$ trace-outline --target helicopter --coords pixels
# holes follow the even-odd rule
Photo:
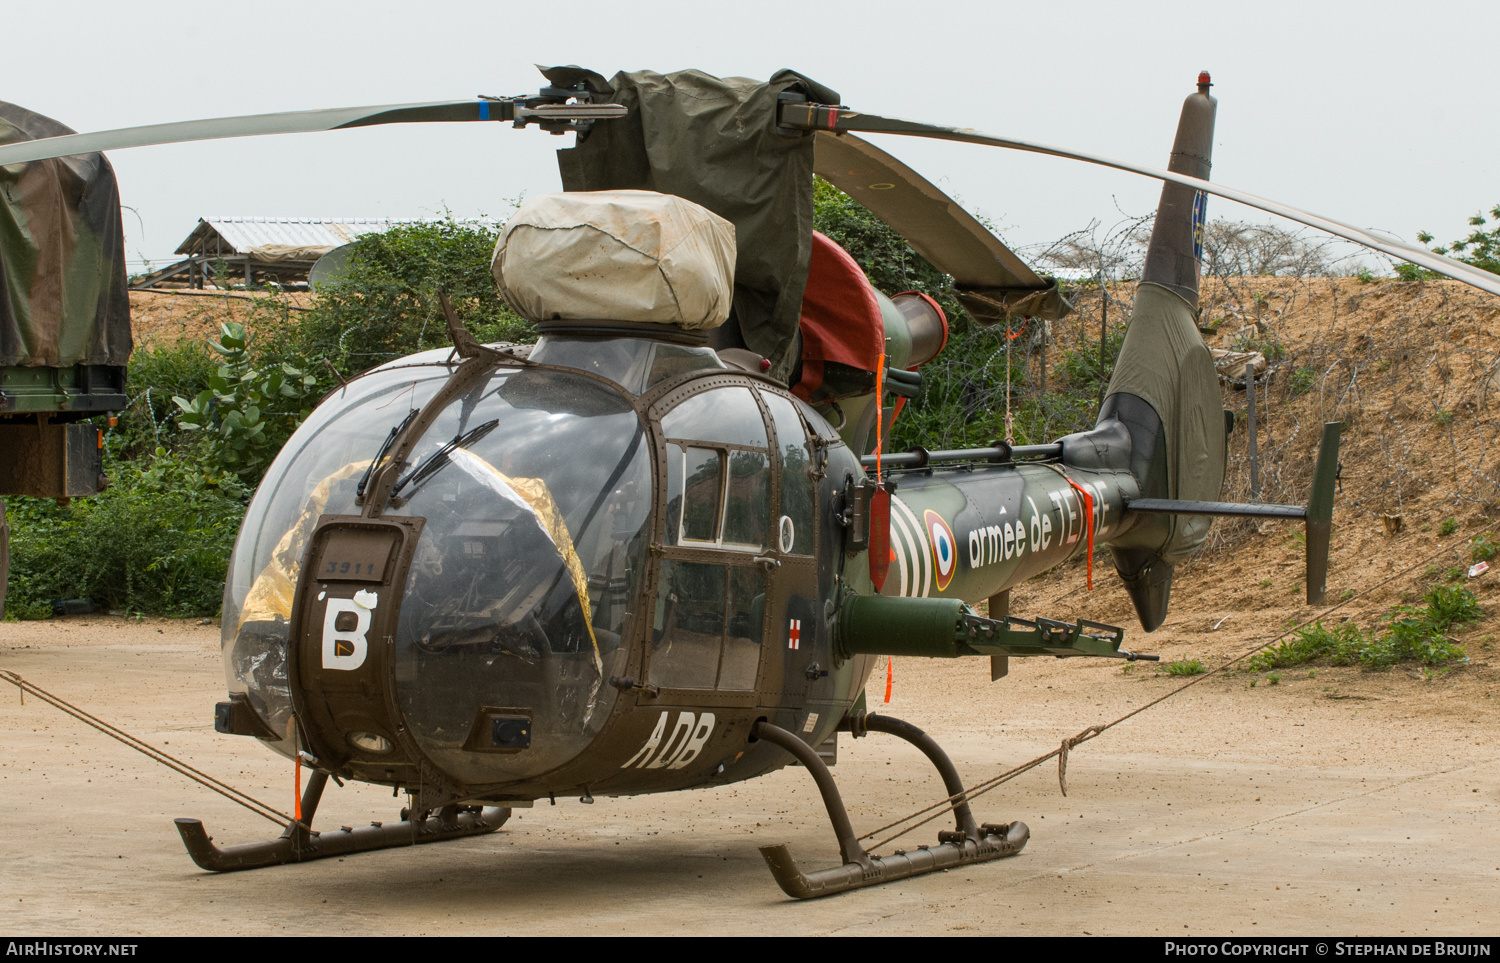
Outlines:
[[[838,866],[806,872],[783,845],[761,849],[777,884],[792,898],[817,897],[1019,853],[1031,837],[1025,822],[978,823],[956,768],[931,735],[867,707],[864,690],[881,656],[988,657],[998,679],[1012,657],[1138,658],[1115,625],[1010,614],[1009,589],[1063,562],[1107,547],[1145,632],[1166,619],[1175,567],[1202,548],[1214,516],[1303,519],[1307,527],[1307,601],[1323,601],[1338,455],[1338,425],[1325,425],[1307,505],[1220,503],[1230,416],[1196,323],[1201,242],[1209,193],[1254,205],[1500,293],[1500,280],[1461,263],[1208,181],[1217,104],[1206,71],[1185,101],[1167,170],[849,109],[836,92],[789,70],[765,83],[686,72],[601,74],[561,66],[536,96],[277,114],[48,137],[0,147],[0,165],[147,144],[389,123],[490,121],[577,135],[558,155],[565,191],[526,201],[502,230],[492,265],[500,295],[538,330],[535,345],[480,345],[444,301],[452,345],[381,365],[330,391],[270,466],[244,518],[225,584],[222,646],[229,698],[215,706],[215,730],[253,738],[311,772],[295,817],[278,840],[219,847],[194,818],[175,824],[194,862],[208,871],[240,870],[492,833],[518,808],[560,795],[612,797],[725,785],[800,763],[818,784],[840,851]],[[886,453],[893,423],[948,337],[943,309],[923,294],[878,292],[846,251],[810,227],[813,173],[859,200],[954,281],[958,299],[981,324],[1062,317],[1070,308],[1054,280],[1037,274],[957,203],[860,133],[921,136],[1051,154],[1153,176],[1165,181],[1127,333],[1095,427],[1046,444]],[[859,844],[829,767],[840,736],[876,732],[912,742],[941,774],[955,825],[931,846],[876,855]],[[311,826],[329,779],[368,782],[411,794],[400,821],[320,832]]]

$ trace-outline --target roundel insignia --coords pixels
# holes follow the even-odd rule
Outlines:
[[[944,591],[950,583],[957,566],[957,548],[956,541],[948,524],[934,511],[924,510],[924,519],[928,532],[932,550],[937,587],[939,591]]]

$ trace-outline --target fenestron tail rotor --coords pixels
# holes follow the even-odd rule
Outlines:
[[[1210,354],[1197,330],[1202,199],[1197,188],[1170,181],[1165,182],[1129,324],[1095,429],[1062,439],[1064,464],[1128,468],[1139,486],[1139,496],[1167,503],[1212,500],[1220,494],[1226,459],[1226,435],[1217,377]],[[1107,543],[1143,628],[1154,631],[1166,616],[1176,564],[1202,549],[1212,518],[1184,512],[1142,517]],[[1173,173],[1186,172],[1201,181],[1210,171],[1216,106],[1206,73],[1200,76],[1198,88],[1184,103],[1169,166]]]
[[[1149,632],[1160,626],[1167,615],[1175,567],[1203,547],[1214,516],[1302,519],[1307,523],[1307,601],[1321,604],[1325,588],[1340,426],[1326,425],[1308,506],[1227,503],[1218,501],[1226,466],[1227,420],[1220,406],[1220,390],[1210,354],[1197,329],[1201,235],[1205,214],[1204,193],[1192,184],[1168,179],[1164,185],[1129,325],[1095,429],[1061,438],[1063,463],[1079,467],[1128,468],[1140,490],[1125,499],[1125,515],[1135,519],[1107,543],[1142,626]],[[1210,169],[1216,106],[1206,71],[1199,79],[1198,90],[1185,100],[1169,165],[1172,174],[1191,174],[1194,182],[1205,183]]]

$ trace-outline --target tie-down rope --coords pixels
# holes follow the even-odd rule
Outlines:
[[[20,691],[23,706],[25,694],[29,693],[172,770],[207,787],[268,820],[284,826],[292,822],[292,817],[168,754],[161,750],[26,680],[17,673],[0,669],[0,678],[16,686]]]
[[[1091,726],[1073,736],[1063,739],[1059,748],[1021,764],[969,789],[909,814],[859,837],[861,842],[926,814],[925,818],[866,848],[873,852],[920,827],[951,812],[956,804],[976,798],[1055,757],[1058,761],[1059,784],[1063,795],[1067,795],[1066,776],[1069,753],[1075,746],[1097,737],[1112,728],[1245,660],[1357,600],[1406,576],[1425,564],[1465,543],[1491,533],[1497,526],[1493,525],[1473,535],[1455,540],[1389,577],[1354,594],[1267,641],[1256,645],[1218,667],[1107,723]]]

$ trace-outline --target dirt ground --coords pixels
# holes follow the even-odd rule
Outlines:
[[[311,294],[224,293],[209,291],[130,291],[130,299],[133,336],[137,347],[150,347],[186,339],[200,341],[218,334],[220,322],[234,321],[254,327],[258,317],[253,309],[257,302],[276,302],[282,309],[296,311],[311,305]]]
[[[787,841],[805,867],[830,866],[837,852],[813,786],[800,768],[717,790],[522,809],[495,835],[232,875],[206,875],[189,862],[170,820],[196,815],[222,844],[274,836],[275,827],[47,706],[0,686],[0,785],[24,817],[0,837],[0,929],[19,934],[917,934],[1493,934],[1500,893],[1499,672],[1478,660],[1461,669],[1425,679],[1409,671],[1294,670],[1273,687],[1258,675],[1215,677],[1073,751],[1064,798],[1050,762],[977,801],[976,814],[984,821],[1024,820],[1034,833],[1024,853],[1010,859],[805,903],[787,900],[773,883],[756,846]],[[210,711],[224,690],[215,627],[186,622],[81,617],[0,626],[1,665],[281,808],[291,806],[291,767],[249,739],[214,734]],[[970,783],[1054,748],[1063,737],[1121,714],[1181,683],[1142,664],[1013,659],[1011,676],[990,684],[985,663],[896,662],[890,712],[923,726],[943,741]],[[914,751],[880,735],[842,743],[836,772],[860,832],[936,799],[940,784]],[[394,818],[400,803],[378,789],[330,789],[317,818],[323,827]],[[1244,644],[1226,637],[1188,628],[1130,638],[1137,648],[1215,660]],[[1217,577],[1204,565],[1184,572],[1179,591],[1190,597]],[[1243,633],[1271,631],[1270,618],[1244,615]],[[933,842],[934,823],[901,844]]]

